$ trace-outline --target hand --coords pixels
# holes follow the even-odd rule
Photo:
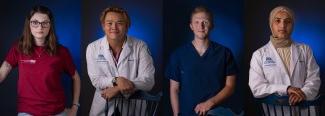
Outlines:
[[[118,88],[114,87],[109,87],[103,90],[102,91],[101,96],[105,99],[109,100],[113,98],[115,96],[119,94],[119,92]]]
[[[288,95],[291,96],[293,94],[294,94],[299,97],[305,99],[306,99],[306,95],[304,93],[300,88],[289,86],[287,90]]]
[[[131,93],[135,88],[134,84],[129,80],[123,77],[118,77],[117,79],[117,83],[116,81],[117,85],[118,89],[119,87],[120,92],[125,93]]]
[[[67,115],[68,116],[77,116],[78,106],[72,105],[72,107],[70,108],[66,108],[65,111]]]
[[[195,111],[197,115],[198,114],[200,116],[205,116],[210,109],[212,108],[213,104],[213,103],[208,100],[208,101],[200,103],[195,107]]]
[[[289,97],[289,104],[291,105],[295,105],[300,102],[304,100],[305,99],[301,97],[296,95],[297,94],[291,94]]]

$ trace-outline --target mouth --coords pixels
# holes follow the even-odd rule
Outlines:
[[[283,33],[287,33],[287,31],[285,30],[280,30],[277,32]]]
[[[108,33],[116,34],[120,32],[117,31],[111,31]]]

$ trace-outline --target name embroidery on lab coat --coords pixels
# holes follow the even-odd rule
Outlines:
[[[264,66],[273,66],[277,63],[270,57],[266,57],[266,60],[264,62]]]
[[[99,62],[106,62],[107,61],[104,56],[103,54],[99,54],[97,57],[96,61]]]

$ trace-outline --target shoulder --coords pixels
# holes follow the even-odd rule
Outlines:
[[[226,54],[232,54],[231,50],[227,47],[216,42],[212,41],[210,41],[211,48],[215,51],[221,52],[220,51]]]
[[[172,56],[182,56],[187,53],[189,53],[186,51],[189,51],[191,49],[192,45],[192,44],[193,43],[190,42],[186,43],[178,47],[172,52]]]
[[[294,42],[293,45],[299,49],[305,52],[307,52],[311,51],[311,49],[309,45],[302,43]]]
[[[14,42],[11,46],[11,49],[18,50],[19,48],[19,43],[18,42]]]
[[[19,53],[20,54],[21,53],[19,49],[19,43],[18,42],[14,42],[11,46],[10,48],[10,52],[8,53]]]
[[[99,47],[97,46],[101,45],[101,43],[105,41],[106,37],[105,36],[103,37],[98,39],[94,41],[89,44],[88,43],[88,47]]]
[[[104,46],[103,42],[107,42],[106,39],[105,35],[104,37],[98,39],[88,44],[87,48],[85,49],[88,51],[95,51],[99,50],[102,46],[103,44]]]
[[[270,47],[270,43],[268,43],[264,45],[258,49],[254,51],[252,56],[254,57],[255,56],[259,56],[263,55],[271,50]]]
[[[66,47],[60,44],[59,44],[57,49],[59,54],[70,54],[69,49]]]
[[[147,44],[142,40],[135,37],[129,36],[128,35],[127,40],[128,43],[133,45],[137,47],[147,46]]]

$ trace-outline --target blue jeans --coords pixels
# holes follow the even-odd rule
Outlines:
[[[237,114],[230,109],[229,108],[221,107],[217,107],[213,109],[212,108],[209,112],[208,110],[208,115],[211,116],[243,116],[244,115],[243,111],[239,114]]]

